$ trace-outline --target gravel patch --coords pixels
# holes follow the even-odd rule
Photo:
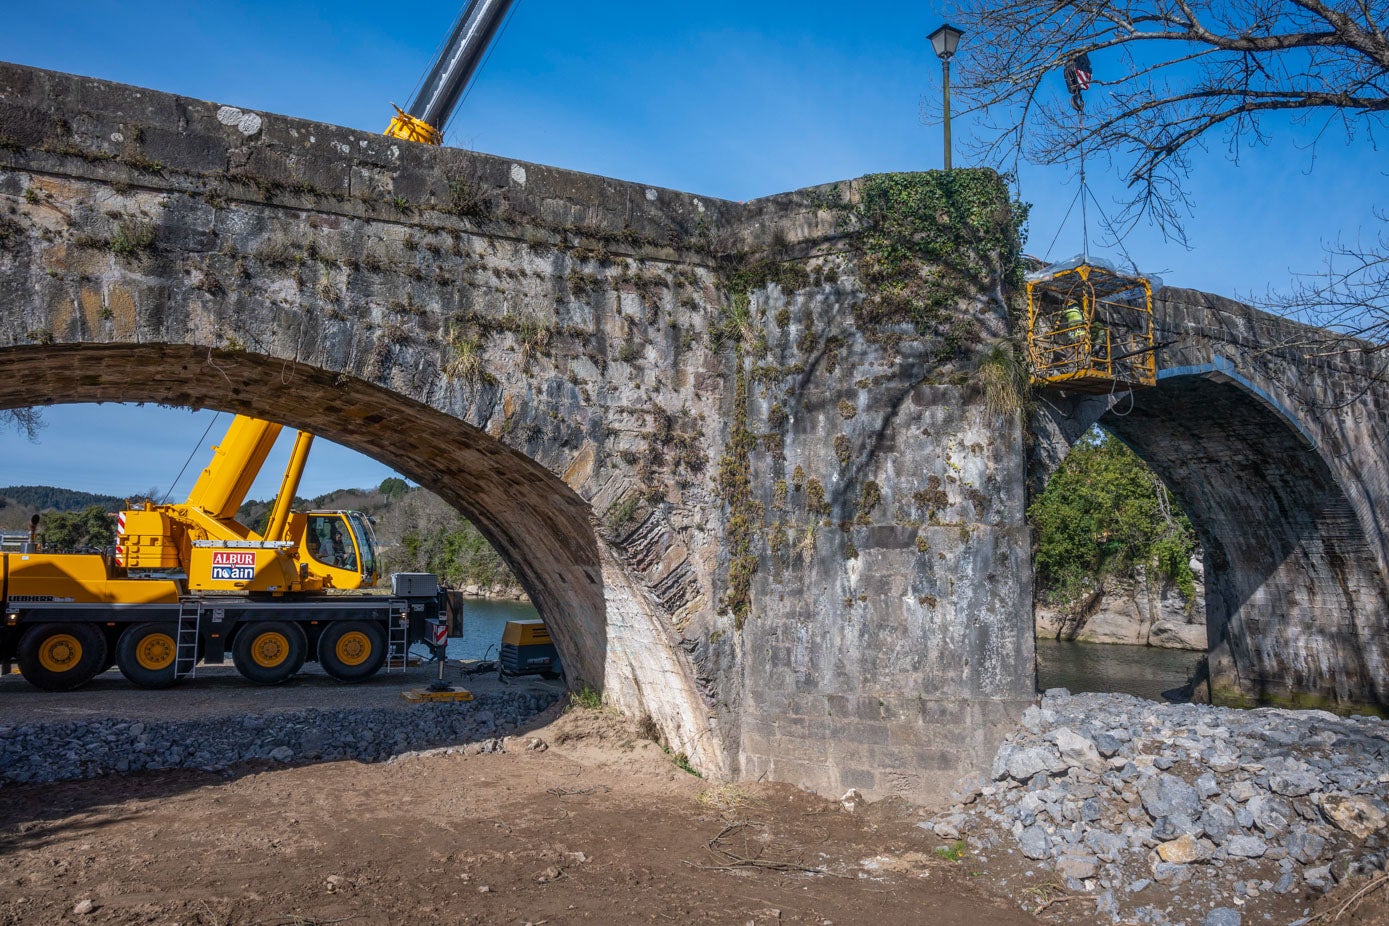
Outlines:
[[[68,722],[34,722],[0,727],[0,784],[62,781],[148,770],[191,768],[214,772],[240,763],[260,760],[275,763],[346,760],[374,762],[417,751],[449,747],[496,751],[501,739],[561,699],[560,691],[502,691],[478,695],[476,701],[387,707],[317,709],[224,716],[192,720],[157,721],[122,718],[85,719]]]

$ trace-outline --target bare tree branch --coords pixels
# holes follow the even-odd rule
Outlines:
[[[37,442],[38,432],[45,426],[40,409],[29,407],[8,409],[0,409],[0,428],[8,428],[12,427],[31,442]]]
[[[971,153],[977,161],[1012,167],[1021,159],[1048,165],[1076,165],[1083,157],[1099,158],[1127,179],[1130,193],[1116,224],[1127,224],[1145,217],[1180,241],[1188,203],[1185,185],[1192,161],[1217,137],[1234,161],[1246,145],[1264,145],[1289,124],[1329,117],[1314,134],[1314,146],[1333,123],[1373,143],[1389,120],[1389,0],[951,0],[946,14],[970,34],[970,53],[956,58],[952,92],[964,112],[974,114],[977,130]],[[1329,246],[1325,268],[1299,277],[1292,292],[1268,298],[1262,305],[1336,331],[1335,350],[1379,351],[1389,335],[1389,218],[1379,215],[1385,229],[1354,245]],[[1088,55],[1096,73],[1077,113],[1063,87],[1062,67],[1081,55]]]
[[[1281,111],[1340,111],[1351,124],[1383,123],[1389,110],[1389,37],[1378,24],[1387,9],[1357,0],[1108,0],[956,0],[950,15],[972,34],[970,54],[957,58],[953,92],[965,112],[975,113],[983,130],[973,153],[987,162],[1007,163],[1019,155],[1043,164],[1066,164],[1078,158],[1081,147],[1119,159],[1139,204],[1184,179],[1187,163],[1179,154],[1216,128],[1226,129],[1231,150],[1266,138],[1261,118]],[[1069,58],[1089,53],[1099,73],[1086,99],[1086,119],[1082,125],[1060,91],[1060,68]]]

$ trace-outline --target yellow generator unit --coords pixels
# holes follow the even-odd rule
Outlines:
[[[1100,394],[1156,385],[1156,370],[1151,281],[1146,277],[1126,275],[1092,260],[1079,260],[1049,266],[1028,275],[1026,284],[1029,357],[1033,384],[1067,389],[1074,392]]]
[[[508,621],[505,625],[498,664],[499,678],[531,674],[540,674],[548,678],[558,677],[562,670],[558,652],[543,621],[536,619]]]

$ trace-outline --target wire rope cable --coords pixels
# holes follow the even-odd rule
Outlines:
[[[500,44],[506,33],[509,26],[521,4],[521,0],[515,0],[494,41],[490,44],[482,61],[477,68],[454,109],[454,113],[462,107],[469,97],[477,83],[480,76],[485,70],[496,48]],[[452,119],[453,112],[445,121],[445,125],[438,126],[442,134],[446,129],[447,122]]]
[[[1105,212],[1097,196],[1091,191],[1087,191],[1094,202],[1106,229],[1136,274],[1138,273],[1137,264],[1122,243],[1122,237],[1115,232],[1115,225]]]
[[[1085,168],[1084,110],[1083,103],[1078,112],[1079,131],[1078,135],[1079,157],[1079,173],[1082,217],[1082,236],[1083,246],[1082,255],[1087,264],[1089,260],[1088,213],[1086,202],[1087,182]]]
[[[216,412],[199,440],[183,465],[178,474],[161,501],[161,505],[167,503],[179,481],[183,476],[194,457],[201,449],[213,426],[220,417],[222,412]]]
[[[1050,261],[1052,249],[1055,245],[1065,227],[1065,225],[1073,211],[1075,206],[1083,191],[1083,187],[1072,200],[1058,227],[1055,235],[1044,253],[1044,259]]]
[[[1125,391],[1125,395],[1129,398],[1129,408],[1125,411],[1121,412],[1117,411],[1118,400],[1114,400],[1116,383],[1111,388],[1110,397],[1113,402],[1107,412],[1108,414],[1112,414],[1116,417],[1126,417],[1132,413],[1135,407],[1134,391],[1131,387]]]

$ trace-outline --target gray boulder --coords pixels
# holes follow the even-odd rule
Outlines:
[[[1202,802],[1199,794],[1194,787],[1176,776],[1161,773],[1154,776],[1140,786],[1139,793],[1144,808],[1152,819],[1157,820],[1165,817],[1198,818],[1202,810]]]

